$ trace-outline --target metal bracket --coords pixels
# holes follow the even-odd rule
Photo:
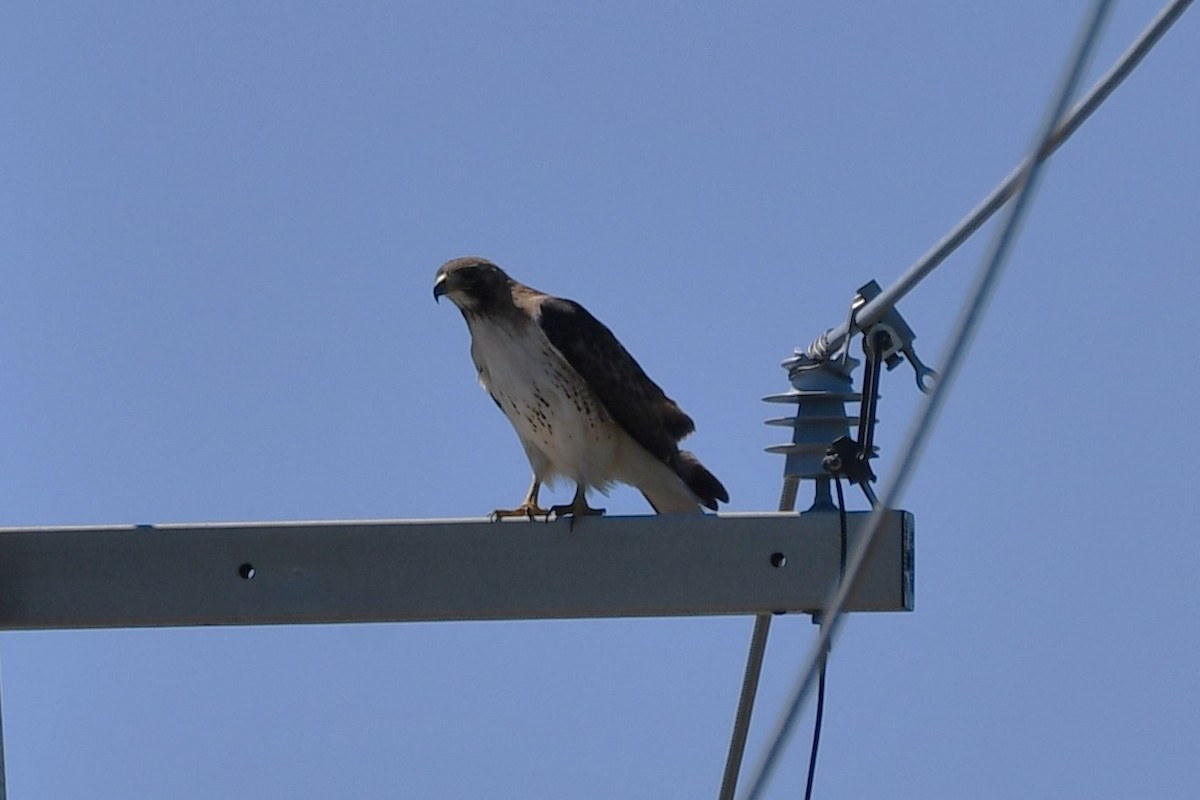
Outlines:
[[[864,336],[864,351],[867,358],[864,373],[857,441],[845,434],[834,441],[822,462],[822,467],[834,476],[846,477],[861,488],[873,507],[878,503],[871,485],[876,479],[868,461],[875,456],[874,436],[877,408],[879,397],[880,368],[892,344],[890,331],[873,328]]]
[[[933,389],[929,382],[937,380],[937,373],[922,362],[917,356],[913,345],[916,335],[901,315],[896,307],[892,305],[870,329],[872,331],[884,331],[891,340],[882,355],[889,371],[898,366],[906,357],[914,370],[917,387],[924,393],[928,393]],[[882,289],[875,280],[871,280],[858,289],[857,296],[864,305],[881,294]]]

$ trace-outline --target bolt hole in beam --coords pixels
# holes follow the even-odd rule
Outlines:
[[[786,566],[787,562],[787,556],[781,552],[775,552],[770,557],[770,563],[773,568],[780,568]]]
[[[252,580],[257,574],[256,568],[252,564],[247,562],[242,564],[238,569],[238,573],[241,578],[245,580]]]

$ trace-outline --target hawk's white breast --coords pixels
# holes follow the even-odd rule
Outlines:
[[[479,371],[480,383],[493,395],[516,430],[536,475],[547,483],[557,475],[563,475],[584,486],[603,489],[617,477],[613,472],[620,439],[628,438],[610,417],[586,384],[546,337],[536,323],[519,324],[478,317],[467,320],[472,336],[471,354]]]

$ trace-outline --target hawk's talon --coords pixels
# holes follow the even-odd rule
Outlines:
[[[582,487],[579,487],[571,504],[555,505],[549,509],[549,513],[554,515],[555,519],[559,519],[565,516],[570,516],[569,530],[573,530],[576,520],[585,516],[602,516],[607,509],[601,508],[592,508],[587,505],[585,492]]]
[[[494,523],[505,518],[524,517],[531,522],[540,516],[548,522],[551,511],[540,507],[537,500],[541,485],[540,479],[535,475],[527,496],[520,506],[514,509],[496,509],[489,516],[489,520]]]
[[[606,514],[606,509],[602,508],[594,508],[584,505],[582,509],[578,508],[575,504],[554,505],[549,509],[549,513],[556,519],[566,516],[574,517],[591,516],[600,516]]]
[[[543,517],[548,521],[552,510],[543,509],[535,503],[526,502],[514,509],[499,509],[495,510],[489,514],[489,520],[494,523],[506,518],[512,518],[523,517],[532,522],[538,517]]]

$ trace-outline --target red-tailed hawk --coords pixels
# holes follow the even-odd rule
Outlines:
[[[692,453],[678,449],[678,442],[695,430],[693,421],[647,375],[607,327],[574,301],[553,297],[519,283],[490,261],[475,256],[449,260],[437,270],[433,291],[435,299],[446,296],[461,310],[471,334],[471,353],[481,383],[515,428],[534,473],[528,496],[517,509],[495,511],[492,517],[570,515],[574,519],[604,511],[587,507],[586,494],[590,488],[605,492],[614,483],[626,483],[640,490],[657,513],[699,513],[702,506],[716,510],[718,501],[729,502],[724,486]],[[573,503],[546,509],[537,506],[540,487],[562,475],[577,484]]]

